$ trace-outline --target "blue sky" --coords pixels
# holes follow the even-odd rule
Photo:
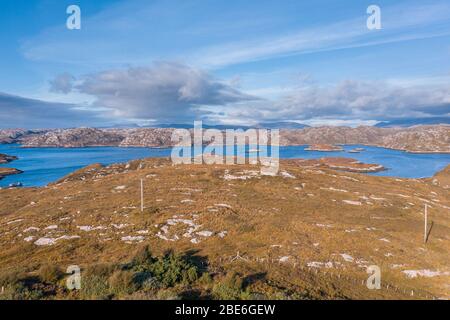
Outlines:
[[[48,127],[95,126],[123,123],[180,123],[201,119],[212,124],[234,123],[249,124],[265,121],[295,121],[316,125],[348,125],[373,124],[378,121],[450,116],[450,3],[446,1],[353,1],[346,0],[290,1],[261,0],[257,1],[198,1],[98,0],[94,1],[36,0],[20,1],[0,0],[0,127]],[[76,3],[81,9],[82,30],[67,30],[66,25],[66,7]],[[367,30],[367,6],[375,4],[381,8],[381,30]]]

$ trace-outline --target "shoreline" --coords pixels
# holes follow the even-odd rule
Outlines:
[[[391,172],[379,176],[395,177],[408,179],[429,178],[439,171],[426,170],[419,176],[410,175],[400,172],[396,173],[396,168],[394,164],[375,159],[369,160],[373,157],[357,156],[348,152],[351,148],[360,147],[358,148],[369,147],[373,149],[367,149],[361,152],[361,155],[368,151],[368,154],[374,154],[386,152],[390,150],[398,151],[405,154],[403,157],[408,157],[407,154],[434,154],[439,155],[436,159],[441,162],[450,163],[445,156],[450,153],[434,152],[410,152],[376,145],[360,144],[340,144],[339,146],[344,148],[338,151],[319,151],[315,154],[305,155],[311,151],[307,150],[308,145],[281,145],[280,163],[286,160],[292,160],[301,161],[306,159],[318,161],[321,157],[328,158],[338,158],[351,159],[356,162],[355,157],[364,162],[364,165],[371,164],[367,167],[351,165],[347,163],[342,164],[330,164],[327,168],[338,171],[352,172],[362,174],[373,174],[384,171]],[[170,153],[171,147],[154,147],[132,146],[110,146],[62,147],[55,146],[49,147],[23,147],[19,144],[5,144],[5,146],[11,145],[11,147],[4,148],[2,153],[10,154],[21,149],[43,149],[37,153],[43,153],[45,158],[45,153],[66,153],[70,157],[71,151],[63,151],[66,149],[78,153],[76,149],[101,149],[106,148],[109,153],[108,149],[115,154],[130,154],[123,159],[117,159],[113,157],[104,161],[103,165],[117,164],[124,163],[138,159],[153,158],[165,158],[170,157]],[[41,186],[54,182],[43,176],[36,178],[36,182],[31,182],[30,187]],[[91,163],[103,162],[94,158],[83,157],[83,151],[80,151],[80,157],[83,166]],[[25,173],[22,171],[9,168],[8,174],[0,174],[4,178],[10,175]],[[256,157],[246,153],[245,158],[255,159]],[[46,168],[52,172],[53,168],[50,162]],[[64,170],[61,174],[70,174],[70,171]],[[149,151],[133,151],[131,150],[142,150],[147,148]],[[159,151],[150,151],[152,150],[163,150],[158,156]],[[7,186],[6,182],[2,182],[3,187]],[[331,152],[328,154],[323,154],[323,152]],[[16,154],[20,157],[20,151]],[[16,180],[21,181],[20,176]],[[22,179],[27,179],[27,176]]]
[[[293,129],[279,128],[279,141],[275,144],[280,146],[319,145],[332,145],[337,147],[341,145],[361,145],[378,147],[418,154],[450,154],[450,126],[445,124],[437,124],[435,125],[422,125],[407,127],[381,128],[370,126],[349,127],[345,126],[327,126],[311,127],[300,129]],[[72,148],[95,147],[124,147],[147,148],[169,148],[179,144],[179,139],[171,140],[176,128],[108,128],[83,127],[79,128],[43,129],[36,130],[12,129],[8,131],[0,129],[0,143],[16,143],[21,144],[22,148]],[[227,130],[222,129],[217,137],[223,146],[227,142],[222,139]],[[211,145],[216,138],[214,135],[214,139],[206,139],[203,145]],[[316,151],[334,151],[334,148],[320,148]],[[185,129],[190,133],[192,142],[193,129]],[[246,131],[240,131],[247,137]],[[203,131],[201,136],[205,138]]]
[[[24,172],[20,170],[15,168],[4,167],[0,167],[0,180],[7,176],[23,173]],[[18,160],[18,157],[5,154],[0,154],[0,164],[7,164],[13,161]]]
[[[1,180],[6,177],[12,175],[20,174],[24,172],[18,169],[12,168],[2,168],[4,167],[0,168],[0,180]]]
[[[35,146],[23,145],[16,143],[5,143],[0,145],[9,145],[13,144],[25,149],[50,148],[55,149],[59,148],[63,149],[94,148],[108,147],[117,148],[138,148],[161,149],[169,149],[174,147],[173,145],[167,146],[150,146],[132,145],[128,146],[112,145],[100,145],[78,146],[63,146],[47,145]],[[399,151],[407,153],[416,154],[450,154],[450,150],[446,151],[446,150],[429,151],[421,150],[411,150],[399,148],[395,148],[376,144],[370,144],[357,143],[353,144],[338,144],[344,146],[360,146],[373,147]],[[345,151],[344,149],[340,150],[320,150],[306,149],[310,144],[279,144],[278,147],[300,147],[305,146],[305,151],[328,152],[340,152]],[[229,145],[223,144],[223,148]],[[208,144],[204,144],[204,146],[208,146]]]
[[[359,174],[365,176],[372,176],[371,174],[389,170],[391,169],[379,164],[372,164],[361,162],[353,158],[341,157],[325,157],[321,158],[310,159],[300,158],[288,158],[280,159],[280,164],[288,165],[294,163],[300,168],[309,169],[322,169],[336,171],[334,172]],[[72,171],[61,177],[44,185],[36,186],[34,185],[21,187],[21,189],[40,188],[45,188],[50,185],[61,181],[79,171],[80,171],[99,163],[94,163],[81,167],[80,169]],[[441,170],[437,171],[432,176],[416,177],[388,176],[380,176],[378,178],[399,180],[398,179],[415,181],[417,180],[430,179],[442,172],[450,165],[450,163]],[[135,159],[123,162],[116,162],[106,165],[100,165],[103,167],[111,167],[123,165],[126,165],[134,161],[150,161],[156,159],[161,159],[170,160],[170,157],[148,157],[140,159]],[[15,172],[3,175],[0,173],[0,180],[9,175],[24,173],[24,171],[12,168],[4,168],[14,170]],[[249,163],[243,164],[236,164],[232,166],[247,166]],[[343,165],[339,165],[339,161],[343,161]],[[0,189],[7,189],[7,187],[0,187]],[[336,159],[338,163],[332,163]],[[253,165],[254,166],[261,166],[261,164]],[[0,167],[0,171],[4,169]],[[206,165],[204,162],[202,165]]]

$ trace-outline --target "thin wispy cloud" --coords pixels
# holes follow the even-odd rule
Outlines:
[[[440,3],[431,5],[382,7],[383,29],[374,31],[366,29],[366,22],[367,16],[363,15],[353,19],[327,24],[321,26],[302,29],[297,32],[286,35],[266,37],[224,44],[203,49],[193,56],[193,60],[198,63],[202,63],[209,67],[223,67],[229,65],[295,55],[371,46],[450,35],[450,4]]]

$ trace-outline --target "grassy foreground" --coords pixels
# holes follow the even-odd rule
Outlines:
[[[420,299],[449,298],[450,226],[449,167],[432,179],[399,179],[340,172],[324,168],[307,167],[294,160],[282,161],[278,176],[260,176],[259,167],[252,165],[172,165],[169,159],[147,159],[105,167],[93,165],[76,172],[56,183],[44,188],[8,189],[0,190],[0,299],[372,299]],[[81,267],[81,290],[66,289],[67,268],[70,264]],[[367,266],[376,265],[381,269],[381,290],[369,290],[366,286]],[[425,203],[429,208],[429,234],[427,244],[423,243]],[[145,211],[140,211],[140,179],[144,179]]]

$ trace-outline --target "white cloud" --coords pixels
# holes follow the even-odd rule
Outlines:
[[[92,74],[84,77],[76,87],[81,93],[91,95],[96,98],[94,106],[107,108],[111,110],[116,117],[148,119],[157,119],[161,121],[181,121],[192,120],[206,113],[198,111],[200,106],[222,106],[232,103],[255,100],[259,99],[242,92],[214,78],[206,72],[177,63],[159,62],[150,67],[131,68],[123,70],[113,70]]]
[[[439,116],[450,116],[450,88],[446,86],[403,86],[395,85],[384,82],[346,80],[336,84],[327,86],[311,85],[295,89],[278,99],[271,101],[260,101],[256,103],[233,105],[223,114],[210,116],[219,121],[226,121],[227,118],[266,121],[274,121],[294,119],[311,123],[352,122],[362,123],[366,121],[377,121],[407,118],[421,118]]]

